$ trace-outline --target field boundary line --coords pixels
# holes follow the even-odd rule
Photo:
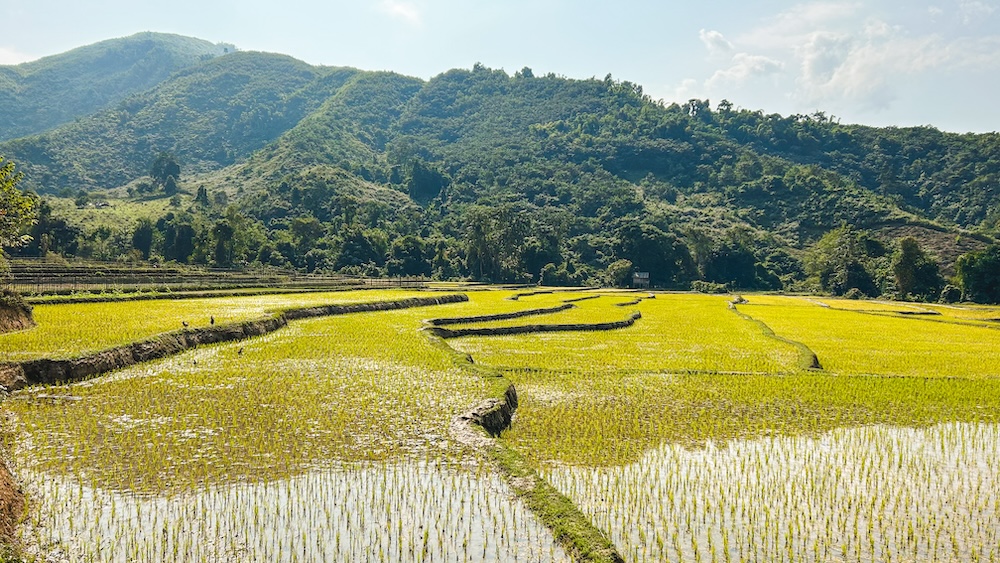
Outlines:
[[[289,309],[255,320],[216,326],[167,332],[145,340],[122,345],[70,359],[56,359],[42,358],[17,362],[0,362],[0,384],[9,392],[29,385],[67,383],[81,380],[117,369],[173,355],[203,345],[242,340],[276,331],[292,320],[364,312],[394,310],[469,301],[467,295],[460,293],[433,297],[415,297],[397,300],[356,303]]]
[[[518,311],[510,313],[460,317],[438,318],[425,320],[424,322],[433,326],[438,326],[458,324],[469,324],[479,322],[487,322],[550,314],[563,311],[568,309],[575,308],[575,304],[567,303],[558,306],[547,308],[541,308]]]
[[[477,376],[494,382],[494,396],[484,400],[467,411],[453,418],[450,428],[451,435],[461,443],[486,453],[499,469],[514,493],[551,532],[573,558],[580,562],[610,563],[624,563],[624,559],[618,552],[607,533],[600,529],[566,496],[541,477],[523,456],[497,439],[511,424],[518,405],[516,388],[498,369],[476,364],[471,356],[455,349],[431,327],[424,326],[423,330],[431,344],[451,354],[457,366]]]
[[[758,325],[766,336],[773,339],[796,347],[800,352],[799,366],[804,369],[816,371],[824,370],[815,352],[804,343],[799,341],[793,340],[777,334],[772,328],[762,321],[742,312],[738,309],[738,305],[747,302],[740,297],[736,297],[733,301],[728,302],[728,308],[735,314],[745,320]]]
[[[504,327],[493,327],[458,329],[449,329],[438,326],[425,327],[425,330],[443,339],[448,339],[469,336],[493,336],[523,334],[548,332],[587,331],[607,331],[630,327],[643,316],[637,310],[624,320],[611,322],[599,323],[564,324],[539,324]]]

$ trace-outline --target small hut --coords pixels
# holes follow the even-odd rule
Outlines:
[[[649,272],[637,272],[639,271],[633,273],[632,282],[632,287],[639,289],[648,289],[650,286],[650,281]]]

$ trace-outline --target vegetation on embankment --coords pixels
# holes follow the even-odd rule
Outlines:
[[[359,291],[326,291],[298,294],[237,295],[229,297],[139,301],[108,303],[42,304],[34,306],[34,317],[39,325],[30,330],[0,335],[0,361],[16,362],[37,359],[71,359],[152,338],[175,329],[210,327],[256,320],[287,310],[335,304],[346,304],[395,300],[429,295],[420,290],[363,290]]]
[[[604,532],[595,526],[590,519],[577,508],[569,498],[539,476],[536,469],[520,454],[496,438],[510,428],[518,403],[516,388],[496,369],[475,364],[473,358],[454,349],[435,331],[437,326],[424,329],[433,345],[450,353],[457,364],[477,376],[495,382],[494,389],[501,390],[496,396],[485,399],[468,411],[457,416],[452,425],[452,433],[457,439],[486,452],[503,473],[509,486],[543,524],[552,531],[554,537],[579,561],[616,563],[624,561]]]
[[[552,332],[577,332],[606,331],[630,327],[638,320],[642,318],[642,314],[638,311],[633,313],[624,320],[608,322],[590,323],[556,324],[534,324],[528,325],[449,329],[437,326],[429,327],[425,329],[442,338],[447,339],[474,336],[496,336]]]
[[[275,331],[286,325],[289,320],[360,312],[393,310],[467,301],[468,297],[462,294],[430,297],[417,297],[388,301],[378,301],[367,303],[353,303],[294,309],[275,314],[267,318],[223,325],[198,328],[185,329],[166,333],[149,340],[135,342],[80,357],[63,360],[44,358],[19,362],[0,363],[0,384],[9,390],[18,389],[28,385],[61,383],[75,381],[113,370],[175,354],[201,345],[245,339]]]
[[[799,366],[804,369],[815,370],[822,370],[823,368],[817,355],[804,343],[781,336],[775,333],[765,322],[761,321],[739,311],[738,306],[746,301],[739,297],[729,303],[729,309],[745,320],[755,324],[760,327],[763,333],[769,337],[781,342],[795,346],[799,350],[800,356]]]
[[[564,304],[552,307],[525,310],[508,313],[503,313],[461,317],[455,317],[432,319],[425,321],[432,326],[442,326],[458,324],[470,324],[480,322],[485,322],[512,319],[538,315],[545,315],[566,310],[575,307],[570,303],[564,303]]]

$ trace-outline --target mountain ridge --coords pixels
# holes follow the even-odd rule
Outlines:
[[[939,250],[949,273],[962,238],[989,242],[1000,227],[1000,134],[948,134],[929,127],[883,128],[840,124],[822,114],[786,116],[738,109],[725,100],[712,109],[707,99],[667,105],[651,100],[638,85],[610,78],[575,80],[523,69],[512,75],[480,65],[446,71],[426,81],[389,72],[313,66],[279,54],[238,52],[205,59],[179,70],[152,87],[56,129],[0,143],[0,153],[16,161],[26,173],[25,185],[41,193],[125,198],[124,187],[142,184],[156,155],[173,154],[181,168],[180,194],[170,219],[148,217],[153,223],[178,221],[203,231],[204,250],[183,258],[220,263],[240,261],[293,266],[313,271],[390,272],[481,277],[499,281],[552,280],[571,282],[597,281],[616,261],[661,270],[660,285],[681,286],[697,280],[734,286],[791,287],[809,277],[807,252],[822,237],[843,227],[887,233],[906,225]],[[214,224],[238,222],[235,212],[255,225],[237,250],[212,248]],[[887,273],[895,242],[890,236],[873,248],[870,240],[863,260],[886,291],[892,291]],[[713,267],[712,260],[733,261],[744,260],[739,275]],[[152,254],[173,260],[172,255],[154,244]],[[943,231],[958,237],[953,243],[930,233]],[[253,239],[269,249],[253,254]],[[651,262],[644,253],[651,247],[659,254]],[[408,249],[393,245],[406,238]]]
[[[133,93],[145,90],[163,81],[175,72],[209,58],[235,50],[231,45],[211,43],[203,40],[171,34],[141,32],[127,37],[107,40],[21,64],[0,66],[0,122],[6,125],[0,129],[0,141],[39,133],[106,107]]]

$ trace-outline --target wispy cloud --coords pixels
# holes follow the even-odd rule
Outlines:
[[[694,93],[700,91],[711,91],[724,86],[738,86],[756,77],[769,75],[780,71],[784,65],[782,61],[763,55],[737,51],[736,47],[719,31],[701,29],[699,33],[699,38],[708,51],[710,58],[726,62],[728,66],[718,69],[700,87],[689,79],[676,90],[678,94],[682,91],[689,93]]]
[[[977,22],[984,18],[991,16],[996,11],[996,7],[986,2],[978,0],[959,0],[958,5],[959,13],[963,23],[969,24]]]
[[[415,3],[404,0],[383,0],[379,5],[379,10],[383,13],[393,18],[404,22],[412,26],[418,26],[422,25],[422,14],[420,9]]]
[[[785,65],[780,61],[761,55],[753,55],[746,53],[736,53],[732,58],[732,65],[725,69],[717,70],[706,82],[706,86],[710,91],[721,85],[731,85],[738,86],[753,78],[778,73]]]
[[[709,51],[709,53],[714,55],[729,54],[735,50],[733,46],[719,31],[701,29],[699,32],[699,38]]]
[[[900,86],[906,79],[958,68],[975,69],[980,72],[1000,70],[1000,34],[964,36],[935,28],[919,33],[887,22],[863,4],[854,0],[804,2],[764,20],[760,24],[729,39],[718,32],[701,30],[698,36],[709,52],[709,60],[714,62],[710,75],[698,89],[688,82],[684,90],[701,90],[714,96],[731,94],[732,90],[757,77],[774,75],[787,85],[785,95],[808,105],[848,104],[869,110],[887,108],[898,95]],[[952,0],[950,16],[957,19],[989,18],[996,9],[984,0]],[[940,17],[944,13],[938,5],[926,11],[926,18]]]

